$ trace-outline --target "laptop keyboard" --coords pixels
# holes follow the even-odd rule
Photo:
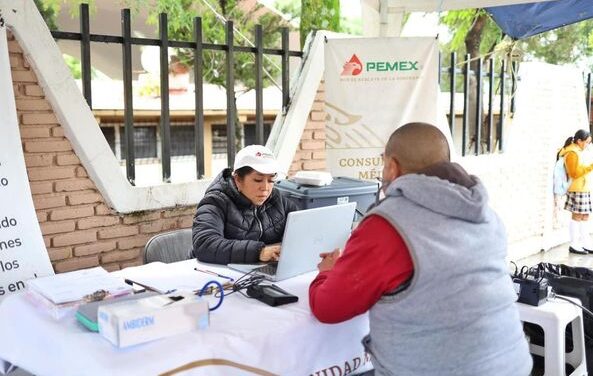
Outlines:
[[[277,267],[277,263],[270,263],[254,269],[254,271],[260,273],[270,275],[275,275],[276,273]]]

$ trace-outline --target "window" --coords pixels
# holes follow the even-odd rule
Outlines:
[[[184,125],[171,125],[170,133],[171,141],[171,156],[191,156],[195,155],[195,139],[194,125],[182,124]]]
[[[212,154],[222,154],[226,155],[227,151],[227,135],[226,124],[213,124],[211,130],[212,128]]]
[[[256,138],[255,134],[256,130],[256,125],[253,123],[244,123],[244,146],[255,144],[256,142]],[[271,132],[272,124],[270,123],[264,123],[264,145],[267,140]]]
[[[134,131],[134,148],[135,158],[156,158],[157,154],[156,123],[149,127],[145,122],[143,126],[135,126]],[[121,151],[122,159],[126,159],[127,153],[126,153],[125,130],[123,126],[121,129]]]

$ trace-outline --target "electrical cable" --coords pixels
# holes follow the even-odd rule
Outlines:
[[[246,297],[251,298],[242,291],[250,287],[258,285],[266,279],[263,275],[255,274],[254,275],[254,271],[250,271],[250,272],[243,275],[238,279],[235,282],[232,286],[232,291],[225,294],[228,296],[236,292],[242,293],[241,294]]]
[[[509,262],[513,265],[514,265],[514,270],[515,268],[513,275],[515,277],[517,276],[518,272],[518,268],[517,264],[513,261]]]
[[[579,307],[585,312],[592,318],[593,318],[593,312],[581,305],[576,303],[565,297],[560,295],[558,295],[552,290],[548,296],[548,299],[559,299],[570,303],[578,307]]]

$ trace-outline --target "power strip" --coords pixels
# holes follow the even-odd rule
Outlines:
[[[541,277],[535,277],[531,275],[525,276],[515,276],[512,278],[515,290],[518,296],[518,302],[534,306],[538,306],[544,303],[548,297],[549,289],[548,279]]]

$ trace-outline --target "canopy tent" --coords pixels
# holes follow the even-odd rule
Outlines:
[[[361,0],[361,5],[373,7],[377,9],[385,3],[389,9],[404,12],[432,12],[452,10],[474,8],[496,7],[514,4],[531,3],[550,1],[551,0],[416,0],[412,1],[408,0]]]
[[[490,7],[486,9],[492,16],[503,32],[515,39],[525,38],[536,34],[591,18],[593,18],[593,7],[590,0],[562,0],[560,1],[551,1],[539,3],[521,4]]]
[[[404,12],[435,12],[461,9],[474,8],[499,7],[527,3],[534,3],[552,1],[550,0],[416,0],[412,1],[408,0],[360,0],[363,23],[363,32],[365,36],[396,36],[400,35]]]

